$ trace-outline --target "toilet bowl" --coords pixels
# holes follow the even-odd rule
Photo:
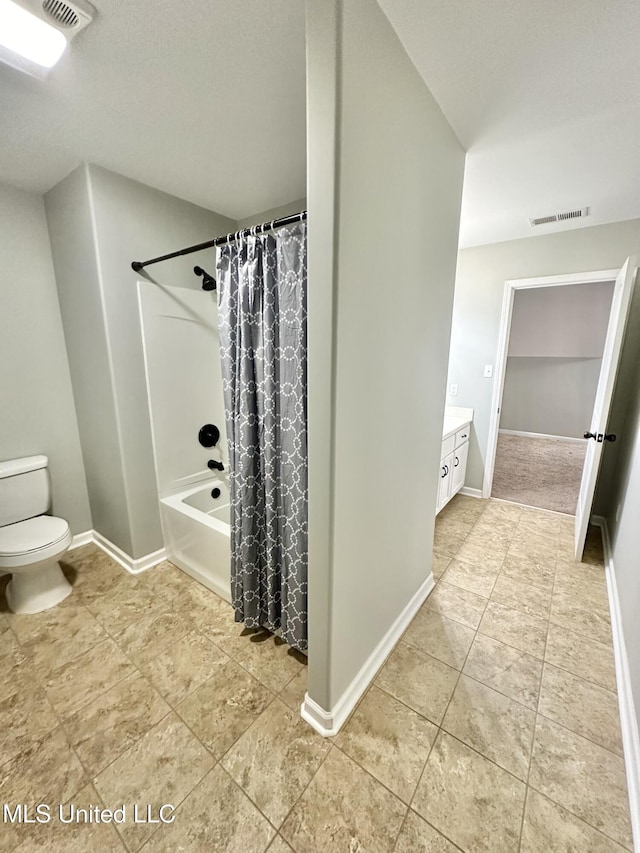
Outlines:
[[[8,605],[13,612],[29,614],[41,612],[57,605],[71,593],[72,588],[58,562],[71,545],[72,535],[68,524],[64,519],[44,514],[50,505],[51,489],[47,470],[48,460],[46,456],[34,456],[0,463],[0,570],[12,574],[5,591]]]
[[[72,537],[67,521],[56,517],[40,516],[0,528],[0,569],[13,575],[5,591],[9,608],[16,613],[37,613],[57,605],[71,593],[72,588],[60,568],[59,561],[71,544]]]

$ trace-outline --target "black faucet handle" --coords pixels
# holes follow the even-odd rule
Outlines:
[[[209,469],[213,470],[224,471],[224,466],[222,462],[211,459],[207,462]]]

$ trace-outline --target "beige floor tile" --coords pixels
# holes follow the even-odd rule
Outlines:
[[[91,601],[87,603],[87,607],[107,632],[114,636],[145,616],[156,615],[168,612],[168,605],[162,598],[150,592],[134,580],[128,584],[120,583],[114,588],[110,589],[108,595],[97,596]]]
[[[584,607],[579,604],[571,593],[554,592],[550,614],[550,621],[593,640],[607,644],[612,642],[611,626],[609,613],[603,610],[594,610],[591,606]]]
[[[393,847],[407,809],[403,803],[338,749],[334,747],[306,790],[298,801],[281,829],[281,833],[297,853],[317,853],[321,851],[369,851],[373,853],[388,853]]]
[[[462,668],[475,634],[474,630],[442,615],[422,607],[417,613],[403,637],[403,642],[416,648],[457,669]]]
[[[547,619],[551,602],[551,591],[542,589],[520,581],[501,573],[496,582],[491,595],[491,599],[504,606],[513,608],[529,615]]]
[[[464,589],[488,599],[499,574],[499,567],[488,567],[478,564],[463,562],[455,558],[451,562],[442,577],[445,582]]]
[[[520,851],[524,853],[541,853],[541,851],[556,851],[560,853],[622,853],[625,849],[531,788],[527,792],[527,799]]]
[[[293,849],[290,846],[279,834],[274,839],[270,845],[268,849],[268,853],[294,853]]]
[[[508,520],[517,523],[521,518],[523,510],[521,506],[517,504],[491,499],[484,511],[482,517],[483,521],[487,521],[491,518]]]
[[[19,754],[30,745],[40,740],[55,729],[59,724],[59,720],[46,696],[44,690],[37,683],[23,684],[18,692],[0,702],[0,765]]]
[[[53,673],[47,681],[45,687],[49,699],[56,710],[62,716],[68,716],[90,702],[98,695],[105,692],[127,676],[135,671],[134,665],[121,651],[113,640],[107,639],[101,643]]]
[[[30,745],[0,767],[0,786],[3,802],[11,804],[20,803],[30,804],[39,803],[52,804],[65,803],[89,782],[82,767],[62,729],[58,728],[40,740]]]
[[[556,574],[554,592],[558,594],[564,594],[573,598],[581,607],[592,608],[603,611],[608,614],[609,610],[609,603],[604,572],[598,577],[593,577],[560,569]]]
[[[229,640],[218,639],[217,645],[266,687],[276,693],[280,692],[301,669],[303,656],[295,652],[281,639],[265,631],[259,632],[247,632]]]
[[[614,752],[623,755],[620,727],[618,703],[616,694],[546,662],[544,669],[540,697],[539,713]]]
[[[203,851],[234,853],[263,853],[275,833],[274,829],[255,806],[219,765],[211,770],[176,810],[174,823],[159,827],[144,847],[145,853],[176,853],[180,851]]]
[[[459,849],[413,811],[409,810],[396,844],[393,853],[456,853]]]
[[[374,684],[439,726],[459,676],[458,671],[410,646],[400,643],[394,650],[376,678]]]
[[[89,853],[89,851],[100,851],[100,853],[123,853],[125,849],[113,824],[101,823],[67,822],[81,809],[91,810],[95,806],[104,808],[93,786],[89,784],[73,797],[71,803],[62,804],[62,814],[57,803],[51,809],[51,819],[49,823],[23,826],[20,834],[21,842],[15,853],[35,853],[39,851],[62,851],[66,853]]]
[[[84,605],[89,607],[98,599],[108,596],[120,588],[128,588],[135,585],[136,581],[125,569],[103,555],[106,559],[99,563],[99,567],[92,570],[82,568],[76,571],[74,566],[63,565],[63,569],[68,576],[71,571],[75,572],[73,583],[75,593]]]
[[[550,624],[545,655],[546,661],[612,691],[616,691],[616,684],[615,665],[612,646],[586,638],[558,625]]]
[[[528,771],[535,723],[535,712],[509,699],[500,693],[463,675],[457,685],[442,724],[442,728],[522,780],[526,780]]]
[[[472,546],[477,546],[488,552],[500,552],[505,554],[512,539],[514,534],[514,528],[510,523],[488,524],[477,523],[473,528],[465,540],[465,544]]]
[[[432,559],[432,572],[435,579],[440,578],[451,562],[452,556],[443,553],[434,548]]]
[[[159,615],[151,614],[130,625],[121,632],[116,635],[115,639],[124,652],[140,667],[164,650],[172,647],[181,639],[193,629],[193,625],[189,623],[178,614],[171,612],[166,612]]]
[[[549,566],[557,557],[557,542],[552,538],[531,537],[530,535],[520,535],[516,533],[508,549],[507,556],[518,559],[537,559]]]
[[[292,710],[277,699],[268,706],[251,726],[235,743],[222,760],[222,766],[271,822],[274,826],[279,827],[319,767],[331,747],[330,742],[320,736]]]
[[[156,812],[162,803],[179,804],[212,767],[214,762],[213,758],[177,716],[172,713],[151,729],[95,778],[94,783],[98,793],[109,809],[124,804],[144,806],[150,805]],[[138,850],[148,838],[155,827],[148,824],[136,824],[129,821],[119,825],[119,831],[130,850]]]
[[[507,551],[506,547],[500,548],[496,546],[489,548],[482,545],[474,544],[468,544],[465,542],[458,550],[455,556],[457,561],[462,561],[485,571],[492,570],[499,570],[506,555]]]
[[[177,712],[211,751],[218,757],[222,756],[264,710],[273,698],[272,694],[237,664],[233,660],[217,668],[211,678],[198,688],[186,699],[175,708]]]
[[[374,685],[366,695],[349,721],[337,738],[336,743],[345,753],[380,781],[402,800],[409,803],[416,787],[437,733],[437,727],[415,712]]]
[[[38,673],[43,678],[77,658],[107,638],[107,633],[84,606],[78,605],[64,609],[65,601],[62,604],[45,612],[50,615],[59,609],[63,610],[63,614],[54,619],[50,616],[50,629],[45,621],[40,622],[38,629],[33,631],[30,636],[19,637],[27,657]],[[21,618],[30,619],[35,617],[20,616]]]
[[[148,590],[164,599],[174,608],[180,596],[191,588],[197,583],[186,573],[168,561],[163,561],[141,574],[138,578],[139,582]]]
[[[443,579],[436,586],[427,599],[424,606],[428,610],[432,610],[471,628],[477,629],[487,604],[487,599],[460,587],[447,583]]]
[[[0,681],[0,703],[24,691],[28,692],[33,687],[34,683],[41,681],[34,668],[28,661],[24,652],[15,639],[8,633],[0,638],[0,644],[8,645],[14,643],[16,647],[9,650],[5,648],[5,654],[0,654],[0,670],[2,674]]]
[[[118,684],[83,707],[65,721],[65,728],[69,738],[87,771],[92,777],[96,775],[136,741],[140,737],[169,713],[171,709],[143,676],[135,672]]]
[[[36,614],[17,614],[10,612],[4,613],[11,628],[20,642],[26,647],[31,641],[46,639],[50,641],[62,639],[67,631],[82,636],[82,630],[89,624],[95,631],[97,623],[78,597],[72,594],[55,607]],[[101,636],[102,630],[98,624],[97,631]]]
[[[299,712],[302,704],[304,701],[307,689],[308,675],[308,670],[306,666],[302,666],[299,671],[283,689],[279,695],[280,699],[290,708],[295,711]]]
[[[412,807],[432,825],[467,853],[513,853],[517,851],[525,796],[525,785],[510,774],[451,736],[441,732],[432,750],[413,802]]]
[[[469,676],[496,690],[506,696],[534,710],[537,709],[543,662],[541,660],[492,638],[481,634],[477,634],[466,661],[463,672]]]
[[[518,581],[529,584],[544,590],[552,591],[554,583],[555,571],[555,560],[539,556],[519,556],[508,553],[502,566],[502,574],[513,578]]]
[[[435,551],[444,556],[450,558],[454,556],[464,542],[466,535],[453,535],[449,532],[440,529],[436,526],[434,533],[434,537],[433,546]]]
[[[543,717],[538,717],[529,780],[531,786],[587,823],[628,848],[632,849],[624,762],[621,757]]]
[[[435,530],[439,534],[446,534],[451,538],[462,542],[468,535],[474,525],[474,521],[464,519],[458,515],[451,514],[437,516],[435,524]]]
[[[211,676],[215,668],[224,664],[229,660],[228,656],[211,641],[199,632],[193,631],[180,639],[170,648],[140,664],[141,669],[156,689],[171,705],[175,705],[184,699]]]
[[[514,609],[505,607],[495,602],[489,602],[478,630],[482,633],[541,659],[544,655],[547,630],[547,622],[537,617],[530,616]]]

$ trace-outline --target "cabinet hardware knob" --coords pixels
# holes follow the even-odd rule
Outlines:
[[[454,467],[458,467],[460,461],[458,457],[456,455],[455,460],[455,462]]]

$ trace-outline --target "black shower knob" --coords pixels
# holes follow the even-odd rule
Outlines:
[[[200,428],[198,436],[199,443],[204,447],[211,447],[216,445],[220,436],[220,431],[214,424],[206,424]]]

